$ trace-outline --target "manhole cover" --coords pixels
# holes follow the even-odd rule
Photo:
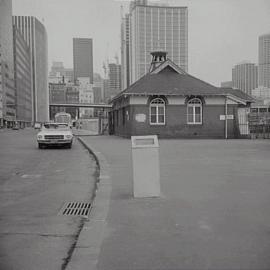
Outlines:
[[[88,216],[91,208],[91,203],[75,202],[67,202],[69,203],[65,203],[60,212],[62,215],[71,216]]]

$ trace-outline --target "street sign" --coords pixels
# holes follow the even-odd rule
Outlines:
[[[227,115],[227,120],[233,120],[234,119],[234,115]],[[226,120],[226,115],[220,115],[220,120]]]

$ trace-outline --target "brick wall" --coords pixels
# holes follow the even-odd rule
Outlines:
[[[144,105],[131,105],[125,107],[125,119],[123,123],[123,118],[122,107],[118,111],[118,126],[116,119],[116,112],[114,117],[115,129],[115,135],[126,137],[130,137],[132,135],[151,135],[156,134],[161,138],[225,138],[225,121],[220,120],[220,115],[225,115],[225,110],[224,105],[203,105],[203,125],[191,125],[187,124],[187,118],[186,114],[187,110],[185,105],[170,105],[166,106],[166,121],[165,125],[150,125],[149,120],[149,107]],[[238,133],[238,128],[235,120],[228,120],[228,138],[236,138]],[[237,105],[228,105],[228,114],[233,114],[235,119],[237,116]],[[140,122],[136,121],[136,114],[146,114],[145,122]],[[128,116],[126,113],[128,110]]]

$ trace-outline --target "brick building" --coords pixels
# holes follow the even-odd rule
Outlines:
[[[169,138],[236,138],[241,134],[238,121],[239,113],[248,110],[253,99],[242,91],[229,88],[219,88],[194,77],[187,73],[170,60],[166,58],[166,52],[152,52],[152,61],[149,73],[137,81],[118,95],[111,101],[112,105],[112,109],[109,114],[110,134],[113,134],[125,137],[129,137],[133,135],[143,135],[156,134],[160,137]]]

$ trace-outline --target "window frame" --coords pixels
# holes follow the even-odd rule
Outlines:
[[[149,105],[149,121],[150,125],[165,125],[166,123],[166,104],[164,99],[159,97],[152,99]],[[164,121],[163,122],[159,122],[159,116],[163,116]],[[155,115],[156,122],[152,122],[152,115]],[[161,115],[159,112],[161,107],[162,109],[163,107],[163,112]],[[152,108],[155,108],[155,114],[152,114]]]
[[[187,103],[187,124],[190,125],[202,125],[203,112],[202,109],[203,108],[201,99],[197,98],[191,98]],[[196,115],[200,115],[200,121],[196,121]],[[196,114],[196,108],[198,108],[200,109],[200,113],[198,114]],[[192,108],[192,114],[189,113],[189,108]],[[189,116],[192,115],[192,121],[189,121]]]

